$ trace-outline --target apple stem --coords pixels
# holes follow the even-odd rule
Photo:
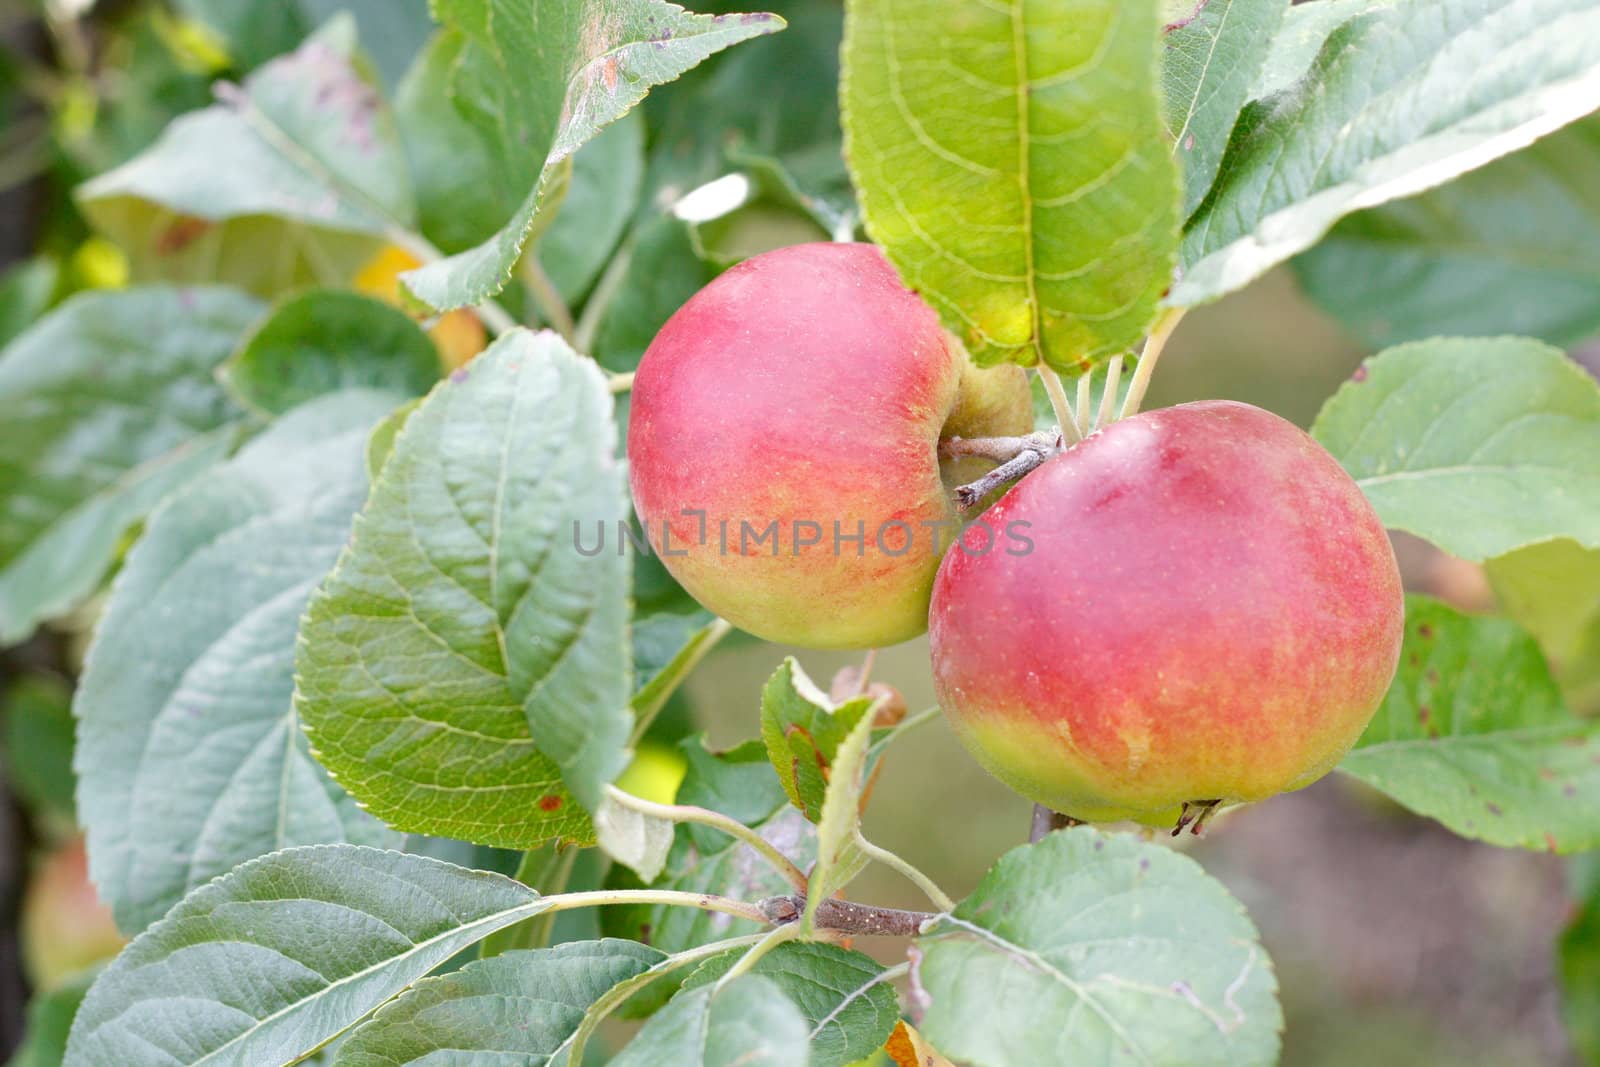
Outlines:
[[[1138,413],[1158,361],[1164,349],[1185,313],[1185,309],[1173,308],[1157,321],[1139,357],[1119,418],[1126,418]]]
[[[1080,442],[1083,436],[1078,432],[1077,418],[1067,397],[1060,376],[1051,368],[1041,362],[1036,368],[1041,381],[1050,400],[1060,432],[1070,445]]]
[[[1085,373],[1079,377],[1077,384],[1076,427],[1080,438],[1087,437],[1091,429],[1092,405],[1092,373]]]
[[[1041,465],[1055,453],[1049,451],[1029,449],[989,471],[974,482],[955,488],[954,494],[958,509],[964,512],[972,509],[995,490],[1023,477]]]
[[[1097,429],[1107,427],[1115,418],[1116,402],[1125,356],[1118,354],[1108,362],[1102,399],[1095,425]]]
[[[1042,431],[1024,436],[1012,437],[972,438],[951,437],[940,442],[939,451],[941,459],[950,459],[968,456],[979,456],[1001,463],[1008,461],[1027,451],[1051,451],[1060,449],[1062,442],[1059,434],[1052,431]]]
[[[1206,821],[1221,804],[1221,798],[1183,803],[1177,824],[1170,835],[1174,837],[1180,836],[1186,827],[1190,828],[1192,836],[1200,836]]]

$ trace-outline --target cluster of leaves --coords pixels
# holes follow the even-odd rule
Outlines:
[[[70,216],[125,256],[135,287],[62,296],[85,281],[44,258],[5,278],[0,310],[0,642],[81,609],[115,574],[74,699],[78,804],[98,887],[134,943],[94,982],[40,1002],[58,1063],[396,1064],[452,1058],[576,1064],[609,1013],[650,1016],[613,1063],[841,1065],[931,1045],[960,1063],[1272,1064],[1281,1023],[1271,966],[1240,906],[1188,859],[1129,837],[1076,828],[1005,855],[966,901],[934,900],[896,967],[841,946],[822,911],[869,862],[899,862],[860,834],[872,771],[897,733],[870,697],[830,700],[786,661],[760,694],[762,740],[719,754],[687,739],[675,805],[639,803],[614,785],[678,683],[726,631],[616,535],[630,517],[619,458],[629,374],[662,321],[725,264],[771,244],[867,232],[978,357],[1086,374],[1140,342],[1160,316],[1221,297],[1291,258],[1314,296],[1383,350],[1328,402],[1314,429],[1393,526],[1486,565],[1510,618],[1477,617],[1413,599],[1400,674],[1372,728],[1341,769],[1460,833],[1507,847],[1600,850],[1600,727],[1571,710],[1593,696],[1600,638],[1600,386],[1558,348],[1600,326],[1586,188],[1597,188],[1600,5],[1589,0],[1063,0],[1054,4],[789,0],[774,13],[687,12],[662,0],[434,0],[431,22],[420,4],[183,0],[119,29],[163,89],[56,131],[81,183]],[[513,878],[442,861],[451,841],[525,851]],[[1590,915],[1567,942],[1575,989],[1594,968]],[[558,933],[557,912],[613,904],[591,929]],[[574,525],[612,537],[597,557],[571,551]],[[577,850],[598,844],[616,863],[574,871]],[[1426,340],[1461,326],[1528,338]]]

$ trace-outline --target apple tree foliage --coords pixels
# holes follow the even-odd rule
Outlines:
[[[981,361],[1087,375],[1281,264],[1376,353],[1327,402],[1313,428],[1392,527],[1485,566],[1504,611],[1484,617],[1413,597],[1400,668],[1382,709],[1340,770],[1464,837],[1570,855],[1600,849],[1600,721],[1582,716],[1600,688],[1600,384],[1564,350],[1600,330],[1600,0],[846,0],[780,0],[768,11],[686,10],[663,0],[469,0],[248,3],[184,0],[118,28],[148,60],[142,109],[116,100],[64,132],[79,172],[74,210],[128,264],[130,285],[94,290],[40,259],[0,278],[0,640],[13,645],[95,603],[100,611],[75,694],[77,815],[87,830],[93,878],[131,944],[92,981],[38,1001],[39,1035],[19,1062],[77,1067],[476,1064],[672,1065],[909,1063],[912,1047],[957,1063],[1264,1067],[1278,1060],[1282,1019],[1272,965],[1240,903],[1190,859],[1135,835],[1077,826],[1004,853],[970,897],[956,901],[861,832],[875,768],[924,716],[881,716],[882,699],[830,697],[789,659],[746,702],[757,740],[723,753],[687,740],[674,803],[643,801],[615,785],[678,684],[728,631],[617,538],[595,558],[571,552],[572,523],[628,524],[623,442],[630,375],[651,335],[690,294],[753,247],[865,235]],[[1583,905],[1560,949],[1575,1043],[1600,1063],[1600,883],[1586,865],[1573,874]],[[928,911],[903,914],[843,900],[870,863],[899,868],[928,893]],[[356,280],[386,250],[400,263],[378,290]],[[622,1045],[599,1025],[612,1015],[646,1019]],[[896,935],[888,956],[850,947],[865,932]]]

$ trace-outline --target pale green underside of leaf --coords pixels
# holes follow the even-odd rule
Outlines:
[[[1600,725],[1571,716],[1533,638],[1509,620],[1465,616],[1438,602],[1414,596],[1409,599],[1406,638],[1398,675],[1370,728],[1339,769],[1384,792],[1419,814],[1435,818],[1459,834],[1502,846],[1569,852],[1600,848]]]
[[[642,973],[665,958],[661,952],[630,941],[609,940],[573,942],[548,949],[512,951],[490,959],[477,961],[454,973],[422,981],[390,1003],[352,1033],[338,1050],[333,1067],[486,1067],[565,1065],[565,1045],[582,1021],[590,1004],[613,986]]]
[[[293,53],[270,62],[211,107],[179,117],[141,156],[81,186],[77,197],[89,219],[127,248],[137,268],[159,278],[208,280],[221,276],[264,294],[294,283],[345,281],[385,234],[412,226],[416,216],[406,158],[391,115],[377,91],[353,66],[347,27],[337,23]]]
[[[1143,1067],[1266,1067],[1277,1062],[1282,1017],[1270,962],[1239,902],[1187,857],[1122,836],[1080,828],[1053,832],[1037,845],[1016,849],[1001,858],[970,898],[916,941],[924,956],[916,972],[926,1000],[920,1030],[943,1054],[972,1067],[1010,1067],[1017,1064],[1137,1064]]]
[[[1374,357],[1326,403],[1311,432],[1356,479],[1388,527],[1414,533],[1463,558],[1479,561],[1546,540],[1567,537],[1589,547],[1600,547],[1600,385],[1559,350],[1527,338],[1429,340],[1393,348]]]
[[[1212,195],[1188,224],[1181,276],[1167,303],[1181,307],[1204,303],[1241,287],[1273,266],[1314,245],[1341,217],[1427,190],[1530,144],[1600,107],[1600,55],[1591,44],[1600,34],[1600,3],[1588,0],[1402,0],[1377,7],[1333,30],[1305,78],[1290,89],[1245,109]]]
[[[1590,117],[1521,151],[1421,196],[1352,216],[1338,224],[1326,239],[1294,261],[1307,293],[1374,349],[1431,336],[1518,334],[1565,346],[1580,342],[1600,329],[1600,121]]]
[[[191,290],[156,287],[76,296],[24,333],[0,354],[0,538],[0,645],[24,638],[38,622],[68,610],[99,586],[126,530],[170,492],[224,456],[234,443],[239,412],[215,383],[212,374],[262,307],[238,291],[215,287]]]
[[[332,567],[366,489],[361,453],[368,429],[395,401],[387,394],[349,393],[324,398],[284,417],[231,461],[196,481],[156,512],[118,577],[77,690],[79,810],[89,835],[91,869],[102,898],[112,907],[122,928],[134,933],[159,917],[189,890],[251,858],[285,847],[348,840],[374,845],[399,844],[399,838],[358,810],[309,757],[292,708],[294,634],[313,585]]]
[[[1585,651],[1585,640],[1600,622],[1600,550],[1587,550],[1569,539],[1544,542],[1488,561],[1485,568],[1503,611],[1532,633],[1558,668],[1568,665]]]
[[[589,820],[568,789],[592,811],[603,788],[625,765],[629,729],[628,558],[610,549],[591,558],[576,551],[573,524],[614,526],[626,508],[609,395],[598,368],[573,354],[555,334],[516,330],[436,388],[401,428],[345,554],[312,603],[301,631],[297,700],[318,757],[361,802],[397,828],[507,847],[531,847],[553,838],[589,840]]]
[[[531,889],[500,875],[468,870],[430,858],[349,845],[296,848],[257,859],[198,889],[131,944],[95,982],[75,1020],[64,1067],[256,1067],[292,1063],[330,1040],[453,955],[494,931],[537,914],[545,905]]]
[[[1287,11],[1249,94],[1251,100],[1262,100],[1295,87],[1310,71],[1318,56],[1334,32],[1360,15],[1399,3],[1404,0],[1316,0],[1310,3],[1296,3]]]
[[[868,955],[824,942],[791,942],[777,946],[758,961],[750,973],[771,979],[804,1016],[809,1028],[809,1067],[844,1067],[867,1059],[886,1042],[899,1020],[899,1004],[892,985],[880,980],[884,969]],[[695,970],[684,982],[685,989],[697,988],[720,980],[743,954],[737,951],[714,957]]]
[[[1193,13],[1192,21],[1168,31],[1165,37],[1164,82],[1166,120],[1184,176],[1183,218],[1197,210],[1217,175],[1239,112],[1251,97],[1251,89],[1275,43],[1276,34],[1289,7],[1289,0],[1210,0]]]
[[[869,230],[911,287],[933,305],[979,363],[1043,361],[1059,369],[1082,369],[1135,343],[1150,325],[1174,264],[1180,181],[1161,116],[1159,22],[1155,0],[1093,0],[906,3],[893,0],[851,0],[848,10],[841,95],[849,163]]]
[[[808,1067],[807,1042],[809,1027],[800,1012],[771,978],[748,973],[719,990],[708,986],[682,992],[650,1020],[622,1052],[610,1061],[612,1067]]]
[[[377,299],[349,291],[325,290],[294,294],[281,301],[219,370],[224,384],[244,403],[268,415],[277,415],[318,396],[346,388],[373,388],[401,396],[417,396],[427,391],[439,377],[441,366],[438,352],[429,338],[405,313]]]
[[[528,194],[512,217],[498,232],[476,247],[402,275],[402,285],[421,306],[440,311],[478,303],[503,289],[537,219],[559,164],[643,99],[651,87],[673,80],[714,53],[745,40],[782,29],[784,22],[772,15],[696,15],[661,0],[547,0],[535,6],[503,0],[451,0],[438,6],[439,17],[471,40],[452,83],[452,95],[460,109],[494,145],[502,174],[520,179]]]

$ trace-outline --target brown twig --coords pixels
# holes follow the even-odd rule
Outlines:
[[[935,914],[872,906],[828,898],[818,906],[814,919],[815,927],[854,935],[913,936],[919,933],[923,924],[934,918]],[[798,921],[804,912],[806,901],[802,895],[788,895],[767,898],[758,902],[757,906],[770,922],[778,926]]]

